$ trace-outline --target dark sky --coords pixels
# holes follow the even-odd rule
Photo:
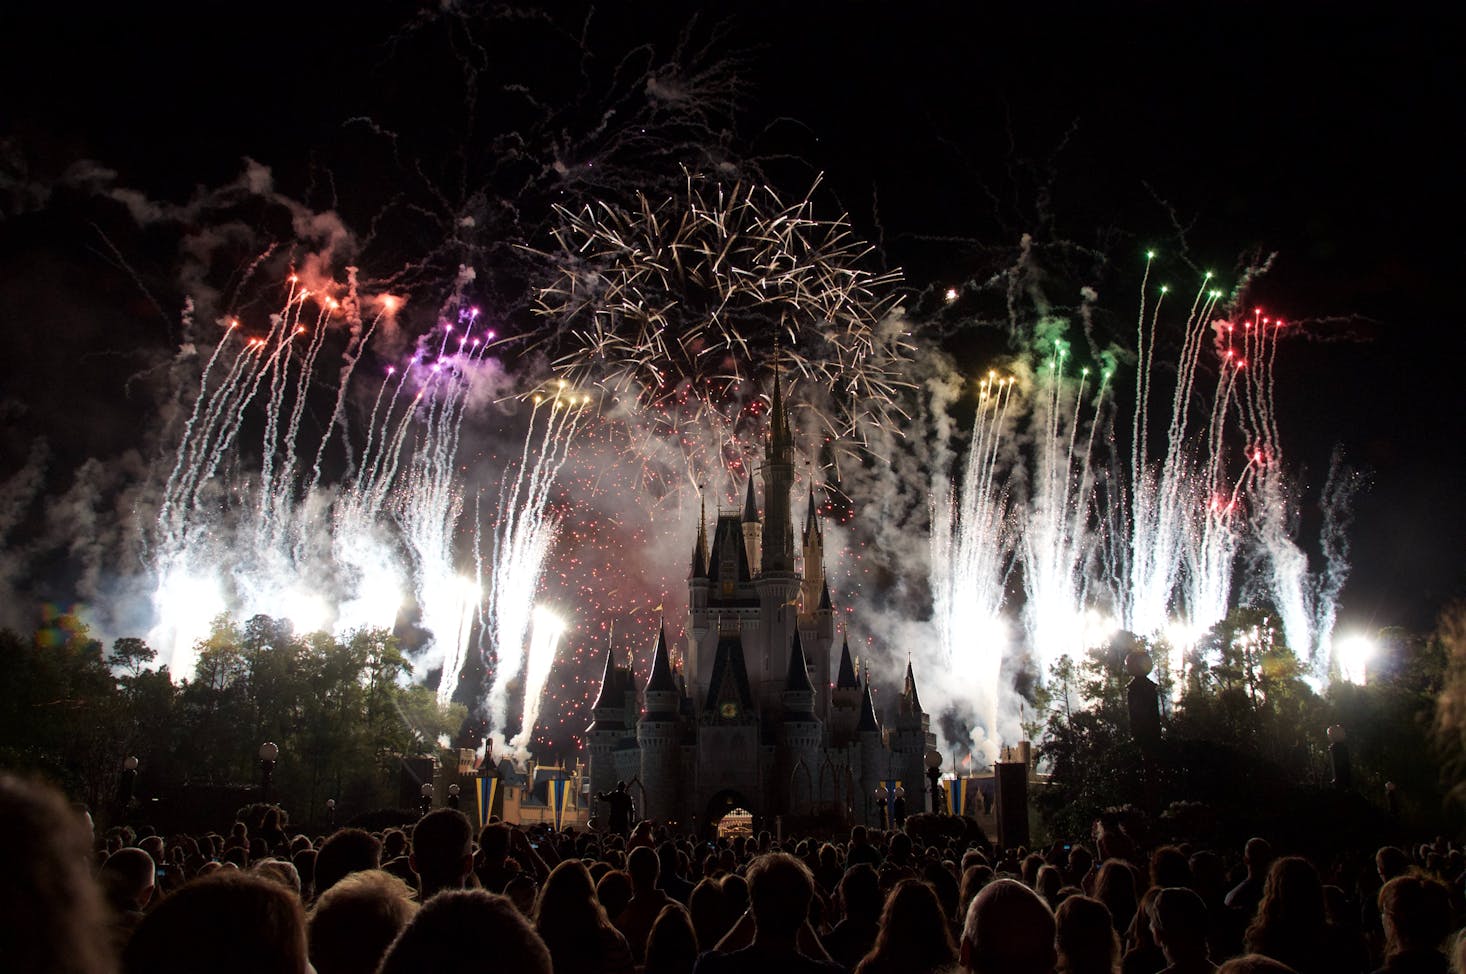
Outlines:
[[[1335,444],[1371,477],[1355,504],[1354,572],[1342,603],[1349,623],[1427,627],[1441,602],[1466,590],[1466,518],[1460,498],[1466,421],[1456,377],[1461,365],[1462,83],[1458,25],[1422,6],[1393,5],[1358,14],[1345,5],[1165,4],[1010,5],[782,2],[719,5],[702,12],[686,43],[737,60],[739,106],[729,142],[797,194],[817,171],[860,229],[917,289],[960,282],[1001,264],[1024,232],[1108,251],[1111,264],[1089,276],[1118,322],[1131,312],[1140,251],[1159,245],[1179,275],[1188,263],[1229,273],[1246,253],[1279,254],[1253,295],[1313,336],[1285,347],[1278,366],[1285,446],[1315,495]],[[46,183],[79,158],[99,161],[151,196],[182,201],[195,187],[234,179],[246,155],[273,167],[283,190],[320,194],[324,160],[341,194],[392,193],[391,174],[352,162],[342,123],[353,116],[394,117],[417,135],[423,156],[446,151],[464,124],[460,39],[440,30],[437,4],[312,5],[309,13],[266,5],[6,5],[0,16],[0,127],[9,179]],[[42,427],[74,396],[105,392],[130,343],[167,340],[159,311],[112,262],[82,212],[0,222],[0,314],[12,354],[0,375]],[[557,12],[541,46],[508,44],[486,51],[485,79],[523,78],[551,103],[575,91],[578,16]],[[597,7],[591,50],[676,45],[689,5],[611,4]],[[83,456],[124,435],[133,417],[122,406],[63,438],[58,450]],[[140,268],[167,245],[141,233],[111,237]],[[5,475],[24,454],[19,432],[5,440]],[[493,145],[480,120],[475,145]],[[529,7],[505,23],[534,20]]]

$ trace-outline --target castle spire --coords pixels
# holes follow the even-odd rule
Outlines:
[[[608,635],[605,667],[599,692],[592,709],[610,708],[619,706],[621,702],[616,699],[618,691],[612,684],[618,683],[611,637]]]
[[[856,728],[858,732],[879,732],[879,725],[876,719],[871,692],[870,682],[867,677],[862,698],[862,704],[860,717]]]
[[[761,569],[764,574],[794,572],[795,557],[790,495],[793,487],[793,443],[783,397],[780,376],[776,369],[772,397],[772,413],[763,469],[765,514],[761,542]]]
[[[902,696],[901,707],[902,712],[914,715],[922,712],[921,704],[917,692],[911,660],[908,657],[908,665],[906,671]]]
[[[813,489],[813,478],[811,477],[808,492],[808,498],[806,522],[804,528],[804,542],[807,546],[812,536],[816,543],[822,545],[822,531]]]
[[[645,692],[677,692],[677,686],[672,674],[666,640],[664,624],[659,627],[659,635]]]
[[[836,689],[858,689],[859,685],[852,662],[847,635],[842,641],[842,646],[836,685]]]
[[[801,636],[796,628],[794,635],[791,649],[788,672],[786,678],[786,692],[813,693],[813,687],[809,678],[806,658],[803,650]]]
[[[700,500],[700,514],[698,535],[693,555],[691,577],[697,579],[707,577],[709,560],[706,528],[705,495]]]
[[[754,488],[754,477],[750,474],[747,487],[745,503],[742,518],[742,524],[755,523],[759,521],[758,510]]]

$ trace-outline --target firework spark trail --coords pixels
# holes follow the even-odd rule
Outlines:
[[[998,724],[999,673],[1009,639],[1002,613],[1007,578],[1013,565],[1012,513],[1007,487],[997,483],[1015,380],[991,374],[980,383],[979,402],[967,458],[959,486],[934,484],[931,518],[931,583],[941,659],[948,673],[964,687],[961,694],[973,699],[976,719],[970,746],[992,762],[997,756],[1003,733]],[[936,498],[945,500],[940,508]]]
[[[865,270],[872,249],[854,239],[844,218],[830,222],[815,217],[812,191],[796,204],[785,204],[771,189],[750,184],[725,185],[688,174],[684,193],[655,204],[643,195],[631,209],[600,203],[574,212],[560,207],[561,278],[538,294],[539,312],[554,319],[557,327],[542,339],[557,372],[579,386],[596,385],[611,399],[631,400],[638,415],[653,420],[674,413],[687,444],[684,459],[690,484],[702,483],[721,469],[728,444],[747,434],[759,416],[757,378],[777,368],[800,381],[805,407],[824,435],[844,444],[863,442],[873,428],[891,429],[904,415],[897,395],[911,387],[905,373],[912,347],[893,312],[899,274]]]
[[[507,745],[517,759],[522,760],[529,756],[529,748],[541,708],[541,699],[555,663],[559,643],[564,631],[564,623],[557,615],[542,607],[536,607],[533,613],[531,635],[525,667],[525,681],[523,713],[519,730]]]
[[[562,386],[549,396],[536,395],[519,461],[504,470],[488,572],[488,593],[480,621],[493,657],[493,677],[483,703],[489,734],[508,732],[508,685],[520,675],[533,647],[526,646],[545,564],[560,524],[548,507],[550,493],[582,421],[588,397],[566,396]],[[537,427],[543,412],[543,430]]]
[[[1033,451],[1038,467],[1036,482],[1025,504],[1019,507],[1018,554],[1023,570],[1025,597],[1023,616],[1028,642],[1044,675],[1058,658],[1088,648],[1096,634],[1088,609],[1088,570],[1099,539],[1092,518],[1094,478],[1090,464],[1101,402],[1108,385],[1109,373],[1104,371],[1088,423],[1083,422],[1082,408],[1090,370],[1082,367],[1077,386],[1062,375],[1067,347],[1059,340],[1049,361],[1040,369],[1030,423],[1039,446]],[[1083,451],[1078,450],[1078,431],[1085,425],[1089,426]],[[1065,402],[1072,397],[1072,410]]]
[[[183,428],[175,462],[164,485],[151,559],[158,581],[154,599],[158,623],[150,637],[166,648],[176,677],[191,676],[193,643],[207,633],[212,616],[225,611],[286,616],[303,632],[332,625],[339,633],[361,626],[393,627],[408,590],[415,592],[427,637],[418,672],[445,666],[438,695],[451,698],[481,600],[474,586],[454,572],[455,549],[464,501],[457,458],[469,397],[480,373],[499,369],[485,360],[492,332],[474,332],[474,310],[420,342],[420,351],[404,369],[389,368],[373,395],[360,462],[335,486],[320,488],[321,462],[330,440],[348,436],[343,414],[348,392],[331,390],[332,407],[316,443],[306,436],[304,418],[339,303],[326,293],[314,294],[291,281],[283,311],[272,316],[266,334],[235,345],[233,320],[202,368],[198,397]],[[364,328],[353,325],[338,378],[348,382],[378,323],[398,307],[398,299],[382,297],[381,312]],[[261,425],[259,466],[252,471],[239,451],[239,433],[251,414]]]
[[[1163,285],[1147,319],[1143,292],[1138,330],[1137,396],[1132,426],[1130,481],[1122,495],[1128,502],[1128,544],[1116,549],[1127,557],[1119,572],[1128,581],[1118,591],[1122,624],[1130,631],[1147,636],[1161,634],[1171,627],[1176,589],[1185,584],[1188,553],[1195,550],[1199,519],[1213,493],[1207,481],[1225,455],[1216,436],[1208,437],[1206,455],[1198,459],[1190,426],[1190,409],[1207,328],[1220,293],[1207,287],[1208,274],[1190,307],[1182,329],[1183,341],[1177,361],[1177,374],[1163,460],[1153,464],[1149,457],[1150,402],[1153,393],[1157,331],[1168,287]],[[1206,427],[1210,432],[1223,430],[1228,386],[1222,386],[1213,400]],[[1206,559],[1190,561],[1194,567],[1208,571]],[[1200,588],[1208,590],[1217,583],[1211,577]],[[1147,254],[1146,281],[1153,255]]]
[[[437,692],[439,703],[449,703],[456,693],[471,634],[470,621],[482,597],[478,586],[458,572],[455,559],[455,543],[464,500],[456,466],[463,415],[471,385],[470,376],[481,362],[482,344],[467,350],[467,332],[453,354],[445,354],[455,325],[446,323],[435,362],[424,377],[418,400],[426,399],[426,407],[417,408],[419,434],[395,514],[415,564],[418,603],[423,627],[433,635],[430,647],[418,662],[426,669],[441,669]],[[472,320],[466,312],[460,318]]]

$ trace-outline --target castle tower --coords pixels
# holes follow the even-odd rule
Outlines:
[[[779,378],[776,372],[772,400],[771,431],[766,446],[763,470],[765,489],[765,517],[762,535],[761,567],[762,573],[792,573],[795,569],[791,506],[791,493],[793,485],[793,441],[783,400]]]
[[[881,729],[876,718],[867,672],[865,684],[861,691],[860,713],[856,727],[857,748],[859,755],[859,763],[854,769],[858,775],[859,794],[865,798],[858,807],[867,807],[872,810],[867,821],[867,825],[880,825],[881,813],[870,804],[875,789],[890,769],[890,755],[883,742]]]
[[[698,678],[699,647],[705,640],[710,629],[709,612],[709,598],[711,583],[709,576],[709,556],[706,526],[705,501],[700,509],[697,539],[694,548],[689,579],[689,623],[687,635],[688,645],[683,657],[685,662],[685,676],[688,683],[695,686]]]
[[[591,758],[591,786],[593,794],[613,789],[618,779],[613,754],[619,742],[627,733],[625,705],[625,697],[620,686],[620,672],[615,665],[612,649],[608,642],[605,667],[599,694],[592,707],[593,722],[587,729],[587,745]]]
[[[759,517],[754,488],[754,478],[750,474],[742,518],[742,529],[749,565],[761,565],[761,540],[762,526]]]
[[[823,545],[822,528],[818,517],[812,482],[808,494],[808,503],[806,519],[802,534],[803,578],[801,589],[801,607],[804,612],[812,614],[817,606],[825,580],[823,561]]]
[[[906,792],[908,814],[928,810],[929,799],[925,786],[925,754],[936,745],[935,735],[931,733],[929,716],[922,710],[916,687],[912,665],[908,659],[903,688],[898,703],[893,732],[890,736],[890,745],[895,776],[903,780]]]
[[[660,630],[644,696],[646,711],[636,723],[636,737],[641,759],[641,780],[646,790],[646,806],[643,816],[663,821],[674,816],[680,803],[679,758],[680,731],[679,726],[680,694],[671,669],[664,624]]]
[[[755,657],[749,661],[759,697],[759,708],[774,725],[779,721],[780,696],[788,649],[799,622],[800,579],[796,572],[791,510],[791,494],[793,483],[793,444],[779,379],[776,373],[772,398],[771,431],[766,447],[763,470],[764,492],[764,520],[761,536],[761,573],[754,583],[759,605],[760,631],[752,649]]]
[[[834,687],[831,692],[829,714],[826,720],[832,740],[837,744],[843,744],[854,740],[856,726],[860,718],[861,706],[861,689],[855,673],[847,636],[842,642],[839,666]]]
[[[783,753],[781,790],[785,790],[787,811],[797,814],[808,811],[814,797],[823,740],[823,724],[814,713],[815,689],[809,677],[810,666],[803,651],[802,642],[797,630],[793,639],[783,693],[782,741]]]

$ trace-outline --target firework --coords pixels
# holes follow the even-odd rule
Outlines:
[[[1347,570],[1340,514],[1346,507],[1348,477],[1336,473],[1326,491],[1325,570],[1315,576],[1297,543],[1292,484],[1283,471],[1274,402],[1277,340],[1283,324],[1257,313],[1235,323],[1220,309],[1223,296],[1207,274],[1187,309],[1174,362],[1157,362],[1158,335],[1167,288],[1149,291],[1149,256],[1138,328],[1137,377],[1128,465],[1096,452],[1115,443],[1105,403],[1113,370],[1067,367],[1070,348],[1050,322],[1039,322],[1038,367],[1020,355],[1013,366],[1023,377],[990,372],[978,385],[978,408],[962,476],[954,488],[939,470],[932,479],[932,496],[946,501],[932,508],[931,581],[940,671],[955,675],[948,711],[972,726],[972,749],[991,761],[999,741],[1018,731],[1014,708],[1001,706],[1000,672],[1019,653],[1043,676],[1056,661],[1104,644],[1122,627],[1167,650],[1164,669],[1179,691],[1188,653],[1235,603],[1234,570],[1245,551],[1257,572],[1251,589],[1276,605],[1287,641],[1320,679],[1328,660],[1334,605]],[[1176,385],[1164,406],[1164,449],[1154,457],[1149,450],[1158,370],[1173,367]],[[1023,604],[1010,608],[1008,579],[1015,568],[1022,576]],[[1006,617],[1011,612],[1022,620],[1022,640],[1008,637]],[[1357,668],[1352,657],[1341,665],[1352,674]]]
[[[405,365],[388,367],[373,393],[361,442],[348,442],[343,412],[350,398],[345,388],[334,389],[334,406],[316,441],[306,434],[309,392],[340,307],[335,298],[313,294],[292,278],[285,306],[262,336],[243,338],[241,324],[231,319],[208,357],[163,490],[152,547],[157,625],[149,637],[164,650],[176,678],[192,676],[194,648],[217,615],[227,612],[284,616],[300,631],[392,628],[411,598],[427,637],[413,660],[420,676],[438,672],[438,699],[446,703],[457,693],[464,663],[482,622],[493,635],[498,657],[512,676],[554,527],[545,510],[548,494],[587,399],[560,388],[534,405],[518,464],[506,467],[489,569],[479,557],[477,578],[463,572],[465,485],[459,455],[465,419],[475,385],[497,375],[498,366],[486,353],[495,335],[479,324],[477,309],[459,308],[442,316]],[[338,376],[346,384],[381,321],[400,310],[401,299],[383,296],[374,319],[351,326]],[[322,486],[322,459],[338,437],[349,468],[336,484]],[[255,425],[262,430],[258,466],[251,469],[240,435]]]
[[[520,458],[504,472],[488,567],[480,560],[478,569],[481,579],[486,575],[489,595],[481,620],[489,642],[488,652],[493,674],[484,705],[490,733],[507,729],[509,686],[529,665],[520,731],[513,746],[522,751],[532,732],[543,690],[563,625],[548,609],[535,613],[541,578],[560,524],[548,509],[549,495],[581,423],[589,397],[566,394],[562,383],[552,394],[537,394]],[[526,645],[533,624],[534,638]]]
[[[686,439],[688,451],[709,453],[693,462],[693,480],[744,452],[737,442],[759,423],[762,411],[757,382],[778,367],[798,390],[820,436],[859,444],[872,427],[890,427],[902,414],[897,395],[909,386],[909,344],[900,315],[892,314],[899,273],[866,270],[872,249],[854,238],[845,219],[830,221],[816,217],[811,193],[787,205],[768,187],[742,183],[731,186],[688,174],[685,194],[654,203],[643,195],[633,209],[598,203],[576,211],[560,208],[561,276],[539,294],[539,311],[555,323],[545,343],[557,371],[574,384],[598,386],[612,399],[633,403],[655,436]]]

